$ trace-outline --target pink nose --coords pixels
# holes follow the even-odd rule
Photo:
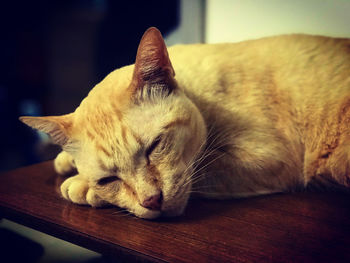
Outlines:
[[[151,210],[159,210],[161,209],[162,199],[162,193],[158,193],[160,194],[157,194],[147,198],[143,201],[141,205],[146,208],[150,209]]]

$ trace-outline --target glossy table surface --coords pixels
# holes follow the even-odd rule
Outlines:
[[[350,262],[350,195],[336,193],[301,193],[264,196],[255,198],[226,201],[191,200],[183,216],[176,218],[151,221],[139,219],[114,207],[99,209],[71,204],[60,197],[58,186],[62,179],[54,173],[52,161],[46,162],[0,174],[0,216],[101,253],[111,257],[129,262],[135,261],[168,262]]]

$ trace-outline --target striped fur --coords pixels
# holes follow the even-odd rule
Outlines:
[[[169,49],[170,58],[158,29],[152,28],[145,33],[140,43],[135,64],[121,68],[111,73],[91,91],[74,113],[58,117],[33,118],[23,116],[22,121],[35,128],[48,132],[63,149],[55,161],[56,171],[63,173],[76,168],[79,174],[66,180],[61,186],[62,196],[76,203],[100,206],[109,203],[122,207],[142,218],[154,218],[161,215],[172,216],[182,214],[191,193],[210,198],[244,197],[270,193],[292,191],[313,187],[319,188],[339,186],[349,187],[350,105],[350,40],[302,35],[279,36],[234,44],[194,45],[175,46]],[[147,198],[161,192],[163,197],[161,211],[144,208],[142,204]],[[101,184],[101,179],[109,177],[105,184]]]

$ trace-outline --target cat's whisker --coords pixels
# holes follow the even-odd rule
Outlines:
[[[216,137],[213,141],[211,137],[214,136],[214,133],[212,133],[213,128],[214,130],[214,126],[213,124],[208,132],[207,139],[203,142],[202,143],[197,151],[191,160],[190,165],[185,169],[184,173],[195,164],[199,164],[201,161],[202,160],[206,158],[205,153],[206,155],[206,151],[203,151],[203,148],[205,148],[209,149],[215,141],[217,139]],[[207,145],[207,143],[209,140],[211,144]]]
[[[190,163],[186,168],[183,173],[185,174],[188,170],[192,168],[195,163],[198,162],[198,157],[202,152],[202,147],[204,147],[205,143],[206,142],[203,142],[197,151],[191,159],[189,163]]]
[[[211,151],[204,151],[200,157],[193,163],[193,165],[196,164],[193,168],[192,166],[193,170],[194,170],[200,165],[203,160],[209,156],[211,156],[209,155],[213,152]]]
[[[189,194],[202,194],[208,196],[218,197],[222,199],[223,194],[218,192],[211,192],[195,191],[190,191],[186,193]],[[227,199],[228,198],[231,196],[227,195]]]
[[[192,190],[185,193],[188,194],[194,194],[192,193],[197,194],[207,194],[207,192],[193,190],[192,192]]]
[[[202,157],[201,156],[201,160],[202,160],[208,157],[213,153],[224,146],[234,145],[231,143],[223,142],[222,144],[218,145],[214,148],[210,149],[205,152],[204,153]]]
[[[134,220],[139,220],[140,218],[135,215],[131,213],[129,214],[133,216],[130,217]]]
[[[211,129],[210,129],[208,134],[206,140],[202,142],[199,148],[194,156],[193,155],[192,162],[195,159],[197,159],[201,157],[197,157],[204,152],[203,149],[208,148],[207,142],[211,139],[213,126],[212,125]],[[190,164],[193,165],[193,164],[194,163]]]
[[[116,215],[118,218],[132,216],[133,214],[129,212],[127,213],[121,213]]]
[[[112,215],[118,215],[127,213],[131,213],[126,209],[122,209],[120,208],[119,210],[112,213]]]
[[[191,180],[191,181],[186,184],[187,186],[189,183],[193,183],[191,184],[193,185],[205,179],[205,178],[204,174],[201,174],[199,175]]]
[[[184,184],[184,187],[191,183],[192,185],[192,186],[207,178],[209,174],[213,174],[215,172],[211,173],[201,173],[197,172],[197,173],[193,175],[189,178],[188,178]]]
[[[203,152],[202,157],[201,155],[200,160],[202,160],[209,156],[210,154],[221,147],[225,146],[227,144],[226,139],[227,139],[226,137],[222,139],[222,140],[224,144],[222,144],[218,145],[218,143],[216,144],[215,145],[213,141],[217,139],[220,136],[218,135],[210,144],[206,146],[206,150],[204,151]]]
[[[192,187],[191,190],[195,190],[206,189],[208,189],[214,188],[220,185],[216,185],[212,184],[210,185],[204,185]]]
[[[218,159],[225,155],[227,153],[222,153],[222,154],[218,156],[209,162],[205,165],[200,168],[201,169],[194,171],[196,172],[189,177],[190,178],[191,178],[198,173],[207,167]]]
[[[216,150],[224,145],[222,144],[218,146],[216,145],[222,141],[225,142],[227,137],[230,135],[228,133],[231,131],[228,129],[216,134],[212,133],[212,129],[213,130],[215,125],[212,125],[208,133],[206,141],[202,143],[199,149],[191,160],[190,164],[187,166],[183,173],[185,174],[189,169],[191,169],[196,170],[197,168],[201,163],[201,162],[211,155]],[[214,143],[217,141],[219,137],[223,137],[225,138],[220,138],[220,140],[218,143]],[[207,146],[206,142],[207,142],[210,141],[210,142]],[[202,148],[203,148],[207,149],[203,151]],[[211,138],[214,136],[215,134],[215,138]],[[188,176],[191,177],[192,175]]]
[[[221,147],[225,146],[226,145],[230,145],[226,142],[225,142],[220,145],[219,145],[214,148],[203,152],[201,157],[198,158],[195,162],[190,165],[193,165],[194,163],[198,163],[197,164],[193,169],[194,172],[188,177],[186,179],[187,182],[183,185],[185,186],[191,182],[193,182],[193,177],[194,177],[203,169],[209,165],[217,159],[222,157],[225,153],[217,157],[212,160],[207,164],[199,170],[196,170],[197,167],[201,164],[202,160],[206,159],[207,158],[211,155],[217,150]],[[215,139],[216,139],[220,136],[218,134]],[[186,171],[188,170],[187,168]],[[221,134],[223,134],[222,132]]]
[[[122,217],[126,217],[131,216],[129,217],[133,219],[134,220],[139,220],[140,218],[136,216],[135,215],[135,214],[126,209],[119,208],[119,211],[114,212],[111,214],[118,217],[118,218]]]

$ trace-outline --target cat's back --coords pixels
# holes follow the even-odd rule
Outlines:
[[[174,65],[176,71],[183,73],[184,68],[190,71],[215,71],[216,68],[229,70],[233,67],[237,67],[241,66],[254,71],[257,69],[263,70],[267,66],[274,66],[276,71],[281,70],[287,70],[313,65],[320,67],[317,63],[322,63],[322,67],[328,66],[332,66],[332,62],[336,60],[349,66],[350,64],[350,39],[300,34],[286,35],[276,36],[234,43],[204,44],[177,45],[169,48],[170,57]]]
[[[337,49],[337,51],[333,50],[334,53],[340,51],[349,54],[350,48],[350,38],[340,38],[317,35],[299,34],[290,34],[288,35],[280,35],[255,39],[232,43],[224,43],[204,44],[200,43],[196,44],[180,44],[169,47],[168,50],[172,61],[184,60],[189,61],[193,59],[197,56],[197,59],[202,59],[205,57],[198,57],[198,55],[209,56],[216,54],[216,57],[227,55],[256,55],[258,54],[265,55],[269,53],[284,56],[290,56],[303,53],[306,54],[318,50],[329,50],[329,48]]]
[[[350,114],[350,40],[346,39],[306,35],[286,35],[228,44],[211,44],[175,46],[169,50],[178,81],[202,110],[208,123],[220,123],[218,129],[223,129],[234,122],[239,123],[238,128],[232,128],[232,133],[244,126],[251,127],[245,131],[251,138],[255,138],[264,133],[265,141],[265,156],[269,147],[278,141],[289,157],[284,159],[294,159],[294,166],[300,170],[304,169],[304,174],[314,174],[316,170],[311,164],[318,163],[320,158],[324,163],[325,157],[335,149],[340,141],[346,141],[350,143]],[[250,145],[242,144],[242,148],[247,149]]]
[[[284,93],[292,100],[297,100],[299,105],[309,102],[315,98],[319,99],[321,104],[332,98],[336,99],[342,96],[350,90],[350,39],[333,38],[329,37],[297,34],[271,37],[235,43],[182,45],[174,46],[168,50],[175,69],[176,75],[180,85],[199,96],[206,96],[209,100],[214,97],[228,103],[237,102],[251,101],[252,96],[257,98],[257,102],[271,96]]]

